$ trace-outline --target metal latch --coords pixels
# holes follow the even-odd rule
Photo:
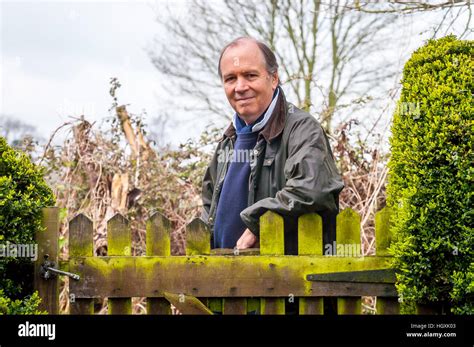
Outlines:
[[[49,255],[45,253],[44,257],[44,261],[41,265],[40,270],[41,277],[46,280],[54,278],[58,275],[64,275],[69,277],[75,280],[80,280],[80,276],[76,274],[60,270],[55,268],[55,263],[49,260],[48,261]]]

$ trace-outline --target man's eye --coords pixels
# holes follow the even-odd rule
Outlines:
[[[224,80],[225,82],[229,82],[235,79],[234,78],[234,77],[229,77]]]

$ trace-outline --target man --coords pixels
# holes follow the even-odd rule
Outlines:
[[[309,114],[288,103],[279,85],[278,66],[274,53],[263,43],[247,36],[230,42],[221,52],[218,69],[228,101],[236,113],[232,122],[217,145],[216,151],[203,179],[203,207],[202,218],[212,229],[211,248],[234,248],[243,249],[257,246],[259,238],[259,217],[269,210],[282,215],[285,221],[285,254],[297,254],[297,218],[303,214],[317,212],[323,216],[324,244],[335,241],[335,217],[338,212],[338,196],[344,185],[335,164],[328,140],[320,124]]]

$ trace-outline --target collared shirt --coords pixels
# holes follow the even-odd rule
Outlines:
[[[279,88],[276,88],[275,92],[274,92],[272,101],[265,112],[253,123],[247,126],[244,121],[240,117],[237,113],[234,114],[233,123],[234,127],[236,130],[237,134],[242,133],[257,132],[261,130],[266,124],[270,118],[272,114],[278,99],[279,93]]]

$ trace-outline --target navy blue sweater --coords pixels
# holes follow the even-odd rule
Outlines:
[[[240,217],[240,212],[248,206],[248,186],[250,171],[250,154],[256,144],[258,132],[245,132],[246,128],[244,132],[238,133],[234,148],[233,158],[229,166],[223,185],[217,208],[214,229],[214,248],[234,248],[238,240],[246,229],[246,225],[242,221]]]

